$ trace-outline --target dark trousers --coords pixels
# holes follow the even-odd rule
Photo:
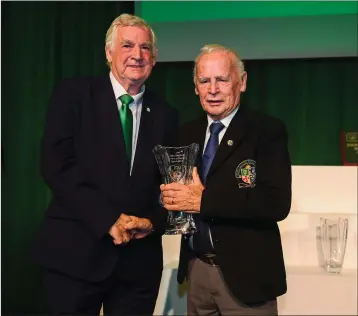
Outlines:
[[[156,273],[152,274],[147,274],[135,279],[127,277],[125,271],[122,273],[116,273],[106,280],[98,283],[92,283],[81,280],[56,272],[45,270],[43,280],[45,295],[50,315],[82,315],[99,315],[102,304],[104,315],[110,315],[120,316],[128,315],[145,316],[153,314],[161,280],[161,274]]]

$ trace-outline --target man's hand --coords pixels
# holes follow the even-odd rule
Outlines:
[[[193,170],[193,182],[188,185],[178,183],[162,184],[160,188],[162,192],[162,200],[165,208],[170,211],[182,211],[190,213],[199,213],[201,204],[202,192],[204,189],[197,171],[196,166]]]
[[[130,233],[125,229],[125,224],[129,222],[130,222],[131,218],[127,215],[123,213],[122,213],[113,226],[110,228],[109,233],[112,237],[115,245],[119,245],[128,243],[131,239]]]
[[[150,220],[145,218],[141,218],[133,216],[129,216],[131,220],[131,221],[127,222],[124,226],[125,229],[130,232],[131,237],[135,239],[140,239],[145,237],[152,232],[153,228],[153,226]]]
[[[141,218],[134,216],[129,216],[123,213],[119,217],[116,222],[110,229],[109,234],[113,237],[113,241],[115,245],[123,245],[127,243],[132,239],[140,239],[145,237],[152,232],[153,226],[149,219]]]

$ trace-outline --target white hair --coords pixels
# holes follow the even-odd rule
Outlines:
[[[245,70],[243,61],[241,59],[235,50],[229,48],[218,44],[208,44],[201,48],[201,52],[200,53],[195,59],[193,74],[194,84],[196,81],[196,70],[197,64],[201,56],[205,54],[209,54],[210,53],[219,51],[232,54],[233,55],[235,64],[237,67],[239,75],[239,78],[240,82],[243,74],[244,74]]]
[[[156,51],[156,44],[157,40],[154,32],[150,25],[143,19],[139,17],[133,15],[127,14],[122,14],[116,18],[111,24],[106,34],[105,41],[105,45],[111,50],[113,50],[118,27],[129,26],[135,26],[142,27],[148,30],[151,36],[152,47],[151,48],[152,55],[154,56]]]

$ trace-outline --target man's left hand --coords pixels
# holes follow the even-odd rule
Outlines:
[[[134,216],[129,216],[130,219],[131,220],[124,224],[124,228],[130,233],[132,239],[140,239],[145,237],[151,233],[153,229],[153,226],[150,220],[145,218],[141,218]]]
[[[188,185],[178,183],[162,184],[160,188],[162,192],[162,200],[165,208],[170,211],[181,211],[191,213],[199,213],[200,209],[202,194],[204,187],[201,182],[200,178],[197,171],[196,166],[193,171],[193,182]]]

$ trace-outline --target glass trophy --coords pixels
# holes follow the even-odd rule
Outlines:
[[[348,231],[348,219],[344,218],[339,218],[334,220],[326,218],[320,218],[320,236],[322,248],[323,260],[323,267],[327,272],[332,274],[336,274],[340,273],[343,266],[346,248]]]
[[[174,182],[185,184],[190,184],[192,180],[192,174],[199,149],[199,144],[192,144],[188,146],[176,147],[166,147],[158,145],[153,149],[153,153],[157,162],[164,183],[167,184]],[[168,216],[167,225],[165,233],[167,235],[174,235],[179,234],[186,235],[190,235],[196,232],[196,226],[192,215],[193,214],[179,211],[168,211]]]

